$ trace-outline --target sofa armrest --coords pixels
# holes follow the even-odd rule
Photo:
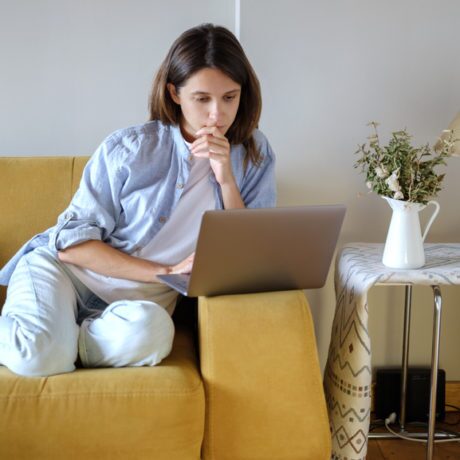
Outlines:
[[[331,454],[329,427],[312,319],[309,307],[302,291],[278,292],[199,298],[198,316],[201,369],[206,395],[206,424],[203,448],[203,459],[233,460],[246,459],[329,459]]]

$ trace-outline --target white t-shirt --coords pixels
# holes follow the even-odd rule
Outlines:
[[[189,177],[176,208],[164,226],[152,240],[143,248],[131,255],[166,265],[175,265],[191,255],[195,250],[202,215],[206,210],[215,209],[216,205],[213,185],[210,180],[211,169],[209,159],[193,158]],[[118,300],[150,300],[164,307],[172,314],[177,296],[177,292],[165,285],[155,282],[148,283],[109,277],[75,265],[68,264],[69,268],[76,277],[100,298],[109,304]],[[190,144],[186,142],[187,145],[190,149]]]
[[[202,216],[206,210],[215,209],[214,187],[210,180],[211,167],[208,158],[194,158],[189,177],[177,206],[170,218],[156,236],[143,248],[132,255],[167,265],[174,265],[180,262],[193,253],[195,249]]]

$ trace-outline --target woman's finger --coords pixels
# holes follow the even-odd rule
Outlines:
[[[213,141],[208,141],[195,145],[191,150],[191,152],[194,156],[202,158],[214,158],[219,157],[224,158],[228,158],[230,154],[230,147],[228,143],[221,143]]]
[[[208,146],[201,148],[194,151],[191,153],[195,156],[200,156],[208,154],[214,154],[222,156],[228,156],[229,153],[227,149],[220,146],[211,146],[207,147]]]
[[[172,274],[179,274],[190,273],[192,269],[194,260],[194,257],[195,253],[193,253],[184,260],[173,267],[171,271]]]
[[[217,138],[213,136],[210,136],[206,135],[208,136],[203,136],[192,143],[191,149],[192,153],[194,150],[203,146],[218,145],[228,148],[229,148],[229,144],[227,139],[225,137],[223,138]]]
[[[200,137],[204,135],[209,134],[219,138],[225,138],[225,137],[217,126],[205,126],[198,130],[195,134],[196,137]]]

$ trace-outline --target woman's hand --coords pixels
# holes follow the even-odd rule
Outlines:
[[[191,273],[193,265],[195,253],[190,254],[187,258],[176,265],[171,267],[169,273],[170,274],[187,274]]]
[[[201,158],[209,158],[211,167],[218,182],[221,188],[224,207],[225,209],[238,208],[244,208],[245,206],[242,200],[239,189],[234,178],[230,156],[230,145],[227,139],[222,133],[216,125],[216,121],[212,120],[204,127],[196,132],[197,139],[193,143],[191,149],[192,154]]]
[[[216,121],[214,120],[195,133],[196,138],[191,147],[191,153],[195,156],[201,158],[209,158],[211,167],[218,183],[222,186],[234,182],[234,178],[230,158],[230,145],[227,138],[225,137],[216,125]]]

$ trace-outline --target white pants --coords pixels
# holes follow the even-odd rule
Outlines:
[[[7,298],[0,317],[0,363],[16,373],[25,376],[45,376],[73,371],[78,354],[84,367],[114,367],[156,365],[170,353],[174,335],[174,325],[170,316],[164,308],[153,302],[142,300],[117,301],[82,321],[81,326],[77,324],[78,309],[95,295],[75,278],[66,267],[51,254],[47,248],[39,248],[21,258],[12,276],[7,291]]]

